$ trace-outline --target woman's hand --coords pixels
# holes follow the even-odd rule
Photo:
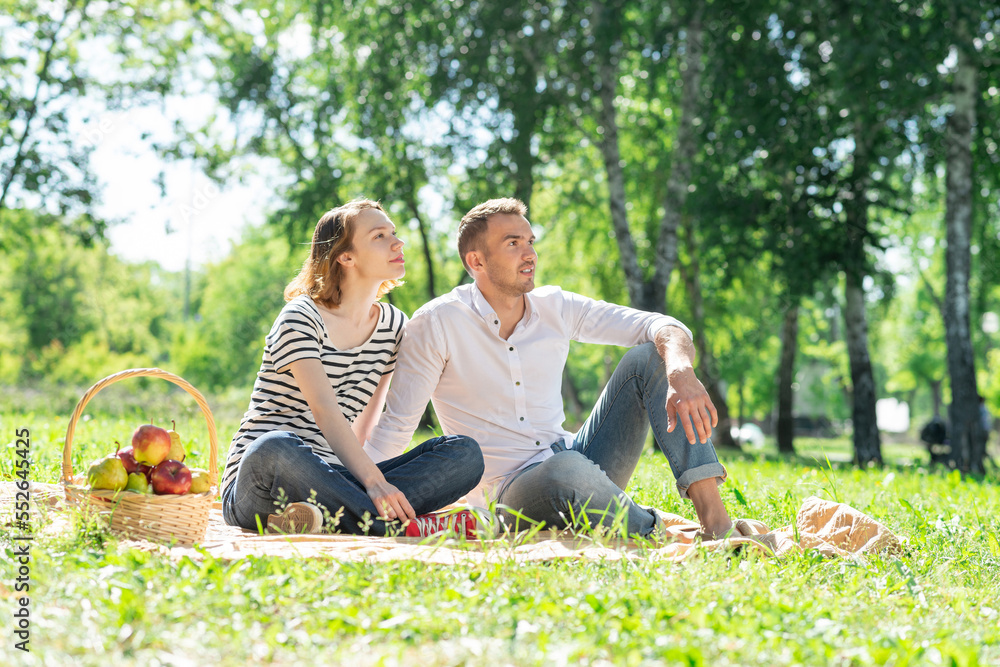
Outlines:
[[[388,521],[397,520],[402,523],[415,519],[415,512],[403,493],[384,479],[367,487],[366,491],[379,513],[380,518]]]
[[[334,453],[348,470],[363,486],[378,512],[378,517],[386,521],[396,520],[404,522],[415,518],[415,512],[403,493],[386,481],[378,467],[363,450],[362,444],[341,411],[325,370],[318,359],[303,359],[289,363],[289,368],[309,406],[315,420]],[[380,403],[384,399],[384,395],[379,398]]]

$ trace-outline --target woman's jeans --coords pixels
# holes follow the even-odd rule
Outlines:
[[[223,515],[226,523],[254,531],[266,526],[268,515],[278,513],[286,503],[306,501],[318,506],[324,511],[326,528],[341,533],[382,535],[400,532],[400,523],[380,520],[376,508],[363,487],[345,467],[327,463],[296,435],[285,431],[273,431],[262,436],[249,445],[242,456],[235,480],[222,493]],[[463,435],[432,438],[402,455],[377,464],[387,481],[403,493],[418,516],[432,512],[459,499],[478,484],[484,471],[483,457],[477,442]],[[331,522],[338,513],[342,514],[335,526]]]
[[[687,497],[687,489],[694,482],[716,477],[720,485],[728,473],[719,461],[712,442],[690,444],[681,425],[669,433],[665,407],[668,384],[663,361],[652,342],[629,349],[614,372],[590,416],[576,436],[571,449],[565,449],[561,442],[551,446],[557,452],[551,457],[517,472],[502,486],[498,495],[498,513],[505,524],[522,529],[528,526],[517,524],[517,513],[533,522],[544,521],[547,527],[559,528],[603,525],[612,529],[618,523],[628,535],[651,536],[659,520],[653,509],[637,505],[624,491],[642,453],[650,424],[656,441],[670,463],[681,498]]]

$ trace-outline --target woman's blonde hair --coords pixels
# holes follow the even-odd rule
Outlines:
[[[302,294],[307,295],[315,301],[329,308],[338,307],[342,300],[341,282],[343,275],[343,266],[336,260],[340,255],[353,249],[354,221],[362,211],[373,209],[386,213],[378,202],[366,199],[357,199],[326,212],[319,220],[314,231],[310,253],[299,273],[284,290],[284,297],[287,302]],[[380,285],[377,298],[382,297],[404,281],[398,280],[387,280]]]

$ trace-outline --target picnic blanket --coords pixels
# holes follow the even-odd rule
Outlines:
[[[712,551],[738,549],[776,558],[797,550],[815,550],[826,557],[860,557],[870,553],[899,551],[906,541],[854,507],[812,496],[804,500],[793,524],[773,530],[760,521],[739,518],[737,526],[742,535],[721,540],[700,541],[697,536],[700,525],[679,515],[665,515],[668,538],[656,543],[549,532],[538,533],[528,540],[516,536],[461,543],[455,539],[329,535],[261,535],[224,524],[219,502],[213,506],[205,539],[195,546],[174,546],[133,539],[121,539],[121,546],[161,552],[173,557],[236,559],[252,556],[308,558],[326,557],[338,560],[382,562],[411,559],[440,564],[466,564],[510,560],[521,562],[573,559],[611,560],[630,559],[677,562]],[[73,529],[61,485],[32,483],[33,521],[43,533]],[[12,524],[15,493],[14,483],[0,483],[0,523],[7,531]]]

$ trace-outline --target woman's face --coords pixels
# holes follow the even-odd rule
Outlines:
[[[404,242],[395,236],[395,226],[385,213],[377,209],[365,209],[354,218],[353,227],[352,249],[341,255],[353,258],[353,265],[359,277],[380,281],[399,279],[405,275],[405,263],[402,249]]]

